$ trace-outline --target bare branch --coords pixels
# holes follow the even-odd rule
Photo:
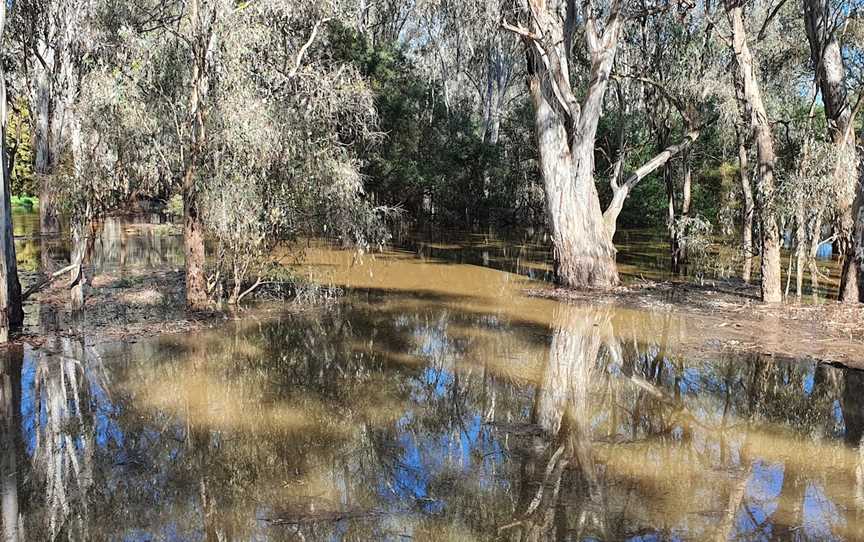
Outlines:
[[[293,78],[299,70],[306,52],[313,43],[322,24],[329,22],[332,19],[328,17],[320,20],[314,25],[312,30],[308,39],[300,49],[296,55],[294,68],[290,71],[288,75]]]

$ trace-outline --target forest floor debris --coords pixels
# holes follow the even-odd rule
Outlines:
[[[687,318],[689,327],[689,346],[709,354],[725,351],[750,352],[790,359],[809,359],[864,370],[864,308],[860,305],[845,305],[835,301],[805,297],[776,305],[761,303],[757,286],[747,285],[740,281],[717,282],[701,285],[690,282],[642,282],[619,287],[607,292],[574,290],[563,288],[532,289],[525,291],[527,295],[577,303],[606,304],[618,307],[652,311],[668,311]]]

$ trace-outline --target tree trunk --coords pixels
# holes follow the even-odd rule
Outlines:
[[[205,252],[203,230],[195,197],[189,194],[184,194],[184,244],[186,280],[186,305],[189,310],[202,310],[206,308],[208,303],[205,274]]]
[[[531,30],[507,26],[522,36],[528,60],[529,90],[534,107],[536,135],[540,157],[540,167],[545,189],[547,214],[552,236],[556,281],[563,285],[580,288],[610,288],[618,283],[614,246],[605,225],[594,181],[594,154],[597,126],[602,109],[602,103],[615,55],[621,23],[619,3],[614,2],[601,36],[597,34],[597,23],[591,15],[585,22],[585,35],[591,60],[590,83],[581,106],[573,93],[569,72],[569,58],[577,15],[570,3],[529,0],[530,6],[525,15],[531,22]]]
[[[846,72],[837,33],[829,28],[833,21],[826,20],[829,10],[825,0],[803,0],[806,35],[810,44],[811,60],[816,69],[816,74],[827,123],[828,136],[837,147],[838,155],[855,152],[856,138],[853,123],[852,107],[849,102],[846,87]],[[860,204],[858,194],[861,188],[857,172],[850,172],[843,183],[848,186],[847,196],[838,201],[839,212],[840,248],[844,258],[840,289],[840,300],[845,303],[859,303],[859,278],[862,272],[860,255],[856,249],[855,232]]]
[[[757,168],[758,176],[756,201],[761,225],[762,245],[761,272],[761,297],[765,303],[778,303],[782,301],[781,264],[779,227],[773,208],[773,203],[775,187],[774,174],[776,160],[773,137],[759,87],[754,70],[754,60],[748,46],[742,7],[736,4],[728,8],[733,33],[732,40],[740,78],[743,85],[743,97],[750,114],[750,126],[757,149]]]
[[[556,280],[563,285],[574,287],[593,287],[608,288],[618,283],[618,277],[615,262],[615,250],[603,224],[603,219],[593,182],[593,172],[588,172],[585,164],[574,164],[572,156],[567,146],[566,134],[558,116],[540,92],[541,81],[535,76],[531,82],[531,92],[535,107],[537,139],[547,204],[547,214],[552,233]],[[593,138],[589,152],[593,155]],[[583,179],[589,175],[590,185]],[[582,182],[576,181],[579,176],[583,177]]]
[[[742,242],[742,249],[744,256],[742,275],[742,279],[748,284],[751,280],[754,250],[752,241],[753,233],[754,203],[751,185],[749,176],[748,159],[748,152],[744,143],[744,139],[739,132],[738,141],[739,179],[742,189],[744,206],[743,213]]]
[[[72,236],[71,234],[72,242],[71,263],[78,263],[70,272],[70,297],[71,311],[76,312],[82,310],[84,306],[84,289],[87,279],[84,261],[86,257],[86,246],[87,242],[84,230],[84,226],[79,224],[73,227]]]
[[[209,52],[212,41],[212,28],[203,20],[205,16],[200,13],[199,0],[191,0],[189,6],[192,29],[192,41],[194,45],[193,72],[190,93],[190,109],[193,115],[192,126],[192,142],[183,178],[184,225],[184,243],[186,282],[186,305],[189,310],[204,310],[207,306],[207,292],[205,274],[205,251],[203,227],[197,199],[199,194],[197,187],[198,166],[206,145],[205,103],[209,89],[207,65]]]
[[[13,236],[10,185],[10,176],[9,159],[6,147],[7,113],[7,101],[5,79],[5,67],[0,59],[0,174],[2,178],[0,182],[0,342],[7,343],[10,328],[20,326],[23,321],[21,290],[17,269],[16,255]],[[5,26],[6,5],[0,7],[0,39],[2,37]]]
[[[40,234],[53,234],[59,232],[60,226],[52,191],[51,177],[57,157],[52,155],[51,141],[52,125],[52,108],[51,75],[50,70],[54,60],[53,51],[43,46],[40,55],[48,66],[44,66],[37,60],[33,60],[34,72],[34,85],[31,108],[34,119],[34,172],[39,180],[40,187],[39,192]]]
[[[806,224],[805,211],[803,197],[799,196],[796,205],[796,212],[795,221],[796,225],[795,236],[796,286],[796,296],[799,300],[803,294],[803,282],[804,268],[806,261],[806,253],[807,249],[806,236]]]

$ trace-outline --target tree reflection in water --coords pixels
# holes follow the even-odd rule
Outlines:
[[[860,463],[861,374],[803,362],[788,362],[755,355],[682,355],[687,323],[672,313],[639,314],[606,307],[556,305],[546,326],[505,315],[455,310],[448,300],[370,291],[327,308],[266,321],[247,320],[205,335],[89,347],[81,339],[60,337],[10,358],[3,374],[3,527],[9,540],[23,529],[29,538],[144,539],[417,539],[612,540],[642,537],[727,540],[800,537],[856,539],[862,537]]]

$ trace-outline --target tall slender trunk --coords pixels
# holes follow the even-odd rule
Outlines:
[[[796,297],[800,299],[803,294],[803,282],[804,268],[806,261],[807,242],[806,233],[806,218],[803,197],[799,196],[796,205],[795,221],[796,225],[795,236],[796,285]]]
[[[11,173],[6,145],[7,121],[8,117],[5,78],[5,69],[0,58],[0,174],[2,178],[0,182],[0,342],[7,343],[10,328],[20,326],[23,321],[23,315],[20,284],[17,271],[16,255],[13,236],[10,185],[10,177]],[[2,38],[5,27],[6,4],[0,7],[0,40]]]
[[[193,63],[192,86],[190,90],[190,108],[193,113],[192,140],[183,180],[185,273],[186,277],[186,305],[189,310],[201,310],[207,307],[207,292],[205,274],[205,251],[203,227],[198,200],[197,179],[199,162],[206,147],[205,100],[209,89],[207,71],[207,58],[212,39],[211,28],[203,21],[198,0],[191,0],[189,13],[192,25]]]
[[[667,204],[667,231],[669,236],[670,256],[671,263],[670,268],[672,273],[679,273],[680,269],[680,249],[678,235],[676,228],[676,216],[675,191],[672,168],[668,163],[664,169],[664,179],[666,188]]]
[[[96,240],[101,232],[101,223],[93,219],[87,224],[82,223],[72,227],[72,246],[71,261],[78,264],[70,272],[71,285],[70,292],[71,311],[79,311],[83,309],[85,301],[85,288],[88,283],[88,278],[91,273],[91,262]]]
[[[738,133],[738,142],[739,178],[742,190],[744,206],[743,213],[742,238],[742,249],[744,256],[742,275],[742,279],[748,284],[751,280],[753,260],[753,231],[754,203],[751,185],[749,176],[748,159],[748,152],[741,134]]]
[[[782,299],[780,238],[779,227],[773,206],[775,188],[774,173],[776,160],[773,137],[757,79],[754,70],[754,61],[748,45],[743,16],[743,8],[739,3],[727,6],[732,28],[732,44],[743,88],[743,98],[749,111],[750,126],[757,149],[757,168],[758,176],[756,201],[761,227],[762,246],[761,269],[761,297],[765,303],[780,303]]]
[[[39,180],[39,198],[40,234],[51,234],[59,232],[60,225],[57,213],[51,178],[56,161],[58,157],[52,155],[52,118],[53,108],[51,70],[54,60],[54,51],[47,47],[41,47],[40,56],[46,64],[34,60],[34,82],[31,108],[34,118],[34,172]]]

